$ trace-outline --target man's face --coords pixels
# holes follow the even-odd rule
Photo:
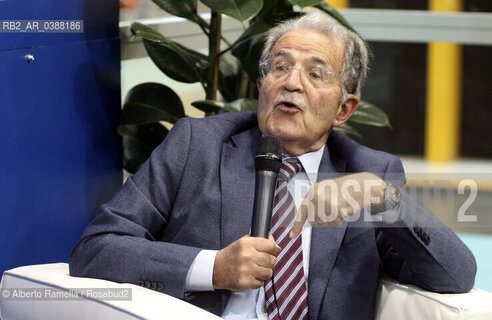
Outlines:
[[[316,86],[311,83],[305,72],[301,71],[299,67],[310,64],[314,61],[324,64],[326,68],[333,72],[339,77],[342,67],[344,55],[344,44],[339,40],[312,30],[301,29],[288,32],[279,39],[272,50],[271,58],[280,57],[296,67],[285,77],[276,77],[270,72],[263,78],[258,81],[259,92],[258,113],[258,121],[261,132],[265,135],[272,135],[280,138],[285,153],[297,155],[307,152],[317,150],[325,144],[332,126],[339,126],[356,110],[357,104],[347,117],[345,105],[339,106],[339,102],[342,92],[341,84],[336,79],[331,79],[330,85]]]

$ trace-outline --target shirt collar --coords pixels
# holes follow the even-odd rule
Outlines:
[[[323,145],[319,150],[310,152],[297,156],[298,160],[300,161],[305,172],[311,184],[316,183],[320,164],[326,145]],[[283,153],[283,159],[290,157],[292,157],[288,155]]]

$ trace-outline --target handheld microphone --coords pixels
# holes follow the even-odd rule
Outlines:
[[[256,171],[255,180],[255,191],[251,230],[251,236],[267,238],[269,233],[272,213],[272,208],[277,177],[282,161],[281,143],[278,138],[271,136],[263,136],[260,140],[256,153],[255,160],[255,167]]]

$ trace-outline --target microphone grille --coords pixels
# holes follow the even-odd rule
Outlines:
[[[272,136],[263,136],[260,140],[259,144],[257,148],[255,160],[255,167],[257,171],[260,170],[278,172],[282,161],[281,141],[276,137]]]

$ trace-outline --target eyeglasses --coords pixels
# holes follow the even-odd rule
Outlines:
[[[304,78],[308,80],[314,87],[329,87],[334,83],[332,79],[336,79],[340,84],[345,93],[347,92],[343,82],[331,71],[325,65],[314,63],[308,63],[302,66],[298,66],[294,65],[284,58],[279,57],[261,64],[261,68],[262,76],[265,77],[270,74],[275,78],[285,78],[295,69],[302,71]]]

